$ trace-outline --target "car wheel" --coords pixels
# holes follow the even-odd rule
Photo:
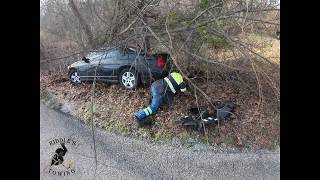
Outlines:
[[[133,69],[126,68],[122,70],[119,76],[119,81],[121,85],[127,89],[133,89],[137,87],[138,81],[138,77],[137,72]]]
[[[80,84],[81,82],[80,77],[77,71],[73,69],[73,71],[72,69],[69,73],[69,79],[72,84]]]

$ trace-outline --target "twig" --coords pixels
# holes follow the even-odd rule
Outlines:
[[[193,23],[194,21],[200,17],[206,12],[220,5],[222,5],[222,2],[221,2],[214,4],[214,5],[209,7],[198,14],[195,18],[191,20],[189,24]]]
[[[245,18],[243,19],[248,20],[262,23],[266,24],[279,25],[281,25],[279,23],[269,22],[271,21],[266,21],[258,19],[251,18],[247,18],[239,16],[230,16],[232,17],[241,19]]]
[[[127,28],[126,28],[122,31],[119,33],[118,32],[118,36],[119,36],[129,30],[134,23],[136,23],[137,19],[136,19],[130,23]]]
[[[207,144],[209,144],[208,137],[208,135],[205,128],[205,125],[202,121],[203,117],[202,119],[202,111],[201,113],[200,110],[200,109],[197,96],[196,91],[195,89],[194,93],[195,97],[198,110],[199,113],[200,112],[200,123],[201,123],[200,126],[203,126],[204,131],[207,142]]]

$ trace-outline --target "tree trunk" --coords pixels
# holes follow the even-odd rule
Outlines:
[[[144,45],[145,51],[145,52],[149,52],[150,50],[150,36],[145,36],[144,39],[144,43],[145,47]],[[146,23],[148,24],[148,19],[145,17],[143,18]]]
[[[72,11],[76,18],[78,18],[79,21],[82,28],[83,28],[88,40],[89,47],[91,48],[95,48],[95,44],[92,32],[89,26],[85,21],[81,15],[73,0],[69,0],[69,5]]]
[[[143,46],[145,50],[145,52],[149,52],[150,48],[150,36],[145,36],[144,39],[144,46]],[[138,7],[140,10],[144,7],[146,2],[144,1],[146,0],[141,0],[139,5],[138,6]],[[144,13],[143,15],[143,20],[147,25],[148,23],[148,19]]]

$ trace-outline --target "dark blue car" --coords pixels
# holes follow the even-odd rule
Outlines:
[[[170,56],[168,54],[164,53],[155,54],[151,55],[137,50],[133,48],[120,48],[116,47],[118,48],[101,49],[89,52],[81,61],[78,61],[68,66],[69,71],[68,75],[70,80],[72,84],[78,84],[84,81],[93,81],[95,76],[97,81],[115,82],[119,82],[122,86],[128,89],[134,89],[140,83],[146,84],[151,82],[154,80],[162,78],[167,76],[170,64],[169,61]]]

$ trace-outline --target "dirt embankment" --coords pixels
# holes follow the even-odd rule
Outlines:
[[[194,96],[184,96],[181,98],[176,98],[173,106],[160,109],[159,112],[151,117],[155,124],[149,129],[136,129],[133,117],[133,113],[147,106],[149,101],[150,92],[148,87],[141,87],[134,91],[130,91],[123,89],[117,84],[98,83],[95,90],[94,113],[95,124],[104,129],[109,130],[126,135],[137,135],[152,140],[169,141],[174,138],[182,141],[186,146],[191,146],[194,144],[190,140],[198,141],[211,144],[227,144],[239,147],[250,147],[256,149],[266,148],[271,149],[275,147],[279,144],[280,120],[279,116],[280,111],[276,105],[269,103],[265,100],[264,104],[257,109],[259,101],[257,97],[252,93],[238,89],[234,83],[222,82],[217,82],[207,87],[212,87],[205,92],[211,97],[213,101],[220,100],[232,100],[237,106],[236,111],[227,122],[221,123],[219,127],[214,125],[207,128],[207,135],[197,133],[189,129],[175,125],[174,120],[183,115],[187,115],[187,109],[197,104]],[[78,86],[74,86],[70,84],[65,76],[54,74],[49,74],[43,73],[40,80],[42,97],[48,97],[49,94],[56,99],[57,104],[48,104],[61,108],[67,109],[69,113],[78,117],[88,122],[91,114],[90,107],[91,101],[91,83],[84,83]],[[201,105],[208,105],[207,101],[198,94],[198,103]],[[206,85],[203,85],[204,90]]]

